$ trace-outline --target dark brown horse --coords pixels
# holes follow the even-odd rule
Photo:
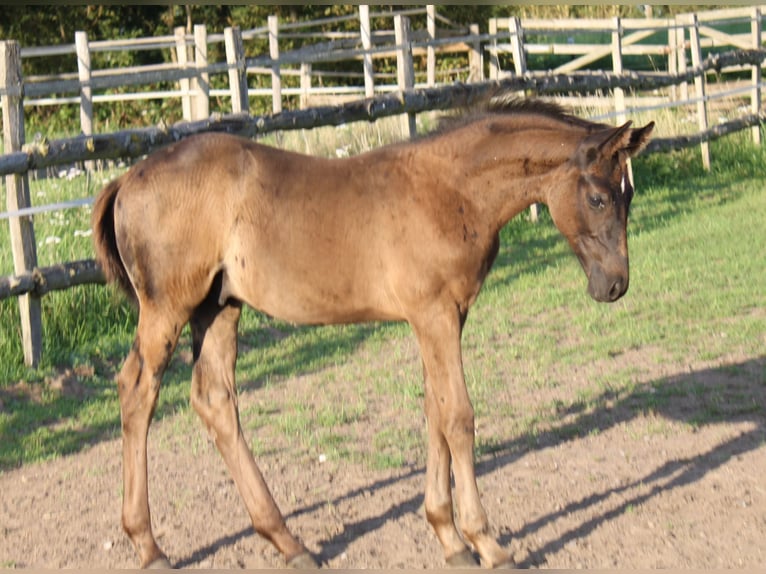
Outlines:
[[[148,500],[146,441],[163,374],[185,323],[191,323],[193,358],[191,403],[211,434],[238,487],[256,531],[272,542],[291,566],[315,566],[314,559],[289,531],[240,430],[235,379],[237,328],[242,302],[286,322],[320,324],[370,321],[408,321],[416,335],[424,367],[428,446],[424,510],[451,565],[476,565],[472,548],[487,566],[507,565],[511,558],[492,535],[477,489],[474,467],[474,412],[464,384],[460,332],[499,249],[499,229],[533,202],[543,202],[585,269],[590,295],[597,301],[615,301],[628,290],[627,215],[633,192],[625,163],[646,145],[654,125],[613,127],[581,120],[550,104],[530,101],[491,106],[421,140],[391,145],[346,159],[308,157],[223,134],[198,135],[169,146],[137,164],[102,190],[92,211],[96,254],[108,278],[117,281],[139,305],[137,336],[118,376],[122,426],[124,489],[122,524],[138,553],[141,566],[170,566],[152,533]],[[451,489],[451,471],[455,482],[455,505]]]

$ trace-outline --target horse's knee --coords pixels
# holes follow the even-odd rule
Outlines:
[[[469,404],[455,408],[448,412],[441,415],[442,427],[442,431],[451,449],[459,442],[467,440],[472,443],[474,436],[475,425],[474,412],[473,407]],[[453,452],[453,456],[457,453]]]

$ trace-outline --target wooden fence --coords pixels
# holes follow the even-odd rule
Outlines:
[[[180,26],[172,36],[104,41],[89,41],[86,32],[76,32],[74,44],[46,47],[21,48],[22,58],[74,55],[73,64],[78,71],[50,76],[32,76],[25,78],[25,106],[79,104],[81,108],[81,129],[86,135],[93,132],[93,104],[132,100],[178,98],[182,100],[183,118],[189,121],[208,117],[211,109],[211,97],[229,101],[231,107],[217,111],[247,112],[252,98],[271,98],[273,112],[280,112],[285,98],[299,95],[302,108],[308,107],[315,98],[325,95],[358,97],[395,91],[401,87],[397,74],[374,72],[373,60],[397,58],[411,42],[432,42],[429,49],[412,46],[414,56],[427,52],[429,85],[436,85],[435,52],[443,54],[468,50],[462,39],[470,29],[458,27],[437,14],[435,5],[392,13],[371,13],[368,6],[360,6],[358,15],[330,18],[307,22],[280,23],[276,16],[269,17],[267,26],[243,31],[236,27],[227,28],[221,33],[208,33],[206,25],[194,25],[192,34]],[[102,52],[160,50],[165,61],[126,68],[91,69],[92,56]],[[318,64],[333,63],[346,60],[364,63],[359,73],[330,72],[314,68]],[[330,33],[310,30],[355,19],[359,22],[359,33]],[[147,90],[118,94],[108,91],[120,87],[150,85],[177,82],[177,89]],[[364,79],[361,85],[329,86],[316,85],[316,81],[335,76]],[[411,17],[423,17],[426,21],[426,29],[395,32]],[[253,42],[268,39],[268,53],[247,58],[248,49]],[[210,63],[208,56],[213,46],[224,44],[225,61]],[[306,40],[299,49],[280,51],[280,41],[297,39]],[[390,30],[370,31],[372,19],[391,19]],[[272,87],[251,87],[248,78],[268,76]],[[228,86],[216,88],[211,85],[211,76],[227,76]],[[299,78],[299,86],[283,86],[282,78]],[[437,29],[437,22],[444,26]]]
[[[565,73],[596,65],[617,72],[631,68],[631,62],[669,73],[683,72],[708,50],[737,49],[759,49],[763,42],[764,7],[758,6],[680,15],[674,18],[548,20],[505,18],[489,20],[487,34],[479,34],[479,25],[458,26],[440,16],[435,5],[394,13],[371,13],[368,6],[360,6],[357,15],[294,23],[281,22],[273,15],[263,27],[242,31],[235,27],[213,34],[203,25],[193,25],[193,32],[178,27],[172,36],[89,42],[86,32],[76,32],[73,44],[21,49],[22,59],[72,55],[72,72],[49,76],[24,77],[25,105],[79,105],[82,134],[95,133],[93,106],[115,102],[148,99],[181,99],[183,120],[207,119],[211,112],[248,112],[254,99],[270,98],[272,112],[279,112],[292,97],[303,108],[335,98],[369,97],[377,93],[388,93],[411,87],[429,87],[454,81],[473,82],[532,72],[542,56],[565,60],[549,71]],[[92,69],[97,54],[151,49],[162,58],[155,64],[125,68]],[[688,86],[683,84],[666,96],[642,97],[642,106],[688,100]],[[315,29],[353,20],[358,24],[358,32],[323,32]],[[356,62],[359,71],[331,72],[321,69],[323,63]],[[466,66],[442,70],[436,59],[448,56],[463,56]],[[395,73],[375,70],[376,64],[385,59],[401,61]],[[256,42],[268,43],[268,53],[247,57]],[[624,94],[614,93],[616,112],[622,113]],[[387,29],[372,31],[370,21],[381,18]],[[283,45],[298,38],[302,43],[298,49],[284,50]],[[211,62],[208,54],[225,52],[225,61]],[[327,78],[343,82],[343,86],[323,86]],[[590,98],[593,106],[610,105],[602,98]],[[134,88],[132,93],[114,93],[116,89]],[[740,72],[726,68],[718,73]]]
[[[205,117],[172,125],[104,134],[85,133],[77,137],[24,145],[23,109],[29,98],[43,95],[45,82],[76,82],[83,119],[97,99],[93,92],[120,85],[116,74],[78,73],[78,78],[33,81],[20,77],[22,51],[15,42],[0,42],[0,94],[2,103],[5,155],[0,156],[0,175],[6,175],[7,212],[0,215],[9,218],[15,275],[0,279],[0,298],[19,297],[26,364],[37,364],[41,350],[40,297],[49,291],[82,284],[103,282],[103,276],[93,260],[64,263],[39,270],[37,264],[27,172],[49,166],[108,159],[140,157],[168,143],[203,131],[223,131],[249,136],[271,132],[378,119],[401,114],[411,129],[416,113],[460,106],[498,89],[518,92],[566,96],[604,92],[615,94],[612,115],[621,116],[634,109],[670,105],[692,105],[698,110],[699,133],[651,141],[648,152],[698,145],[703,147],[703,162],[708,166],[707,141],[752,126],[754,138],[765,118],[761,108],[762,70],[766,54],[762,49],[761,9],[747,9],[752,28],[749,36],[758,49],[742,49],[748,46],[741,35],[722,36],[722,32],[711,33],[698,15],[685,16],[673,21],[675,44],[667,47],[668,71],[631,71],[613,62],[613,71],[583,71],[562,63],[563,70],[531,72],[523,61],[538,50],[539,44],[524,42],[536,23],[522,23],[515,19],[492,21],[489,35],[451,36],[439,45],[469,46],[475,81],[430,88],[432,66],[427,66],[425,84],[416,82],[413,56],[420,48],[430,61],[433,40],[414,41],[408,16],[396,14],[393,53],[390,46],[350,51],[359,58],[365,73],[372,68],[366,57],[391,52],[397,59],[397,89],[350,102],[257,116],[245,114],[250,96],[245,79],[254,66],[253,60],[244,58],[241,43],[247,35],[228,28],[224,33],[233,49],[224,65],[188,59],[159,70],[134,70],[132,78],[124,72],[122,85],[161,79],[190,83],[179,94],[192,98],[183,110]],[[751,99],[750,113],[710,128],[707,124],[707,75],[751,70],[751,80],[745,89],[736,93]],[[205,115],[204,93],[210,95],[209,76],[215,72],[229,75],[232,114],[210,113],[209,104]],[[289,55],[270,52],[272,89],[286,62],[298,64],[305,74],[306,62],[341,56],[306,51]],[[636,39],[633,22],[608,21],[611,39],[609,54],[615,62]],[[670,94],[667,101],[631,106],[624,95],[665,91]],[[739,49],[702,56],[716,41]],[[597,61],[596,53],[608,54],[591,46],[589,59],[580,55],[578,66]],[[489,81],[484,80],[481,52],[489,53]],[[691,101],[683,97],[684,86],[694,83],[697,96]],[[592,29],[604,21],[577,21],[575,29]],[[511,54],[514,72],[503,70],[504,54]],[[365,90],[377,91],[373,73],[365,82]],[[726,17],[744,18],[745,11],[727,11]],[[656,21],[647,21],[643,34],[660,26]],[[555,32],[566,28],[556,23],[547,23]],[[351,57],[348,47],[340,47],[345,57]],[[550,43],[553,54],[564,49]],[[686,62],[686,52],[690,49],[691,67]],[[195,28],[195,38],[204,36]],[[359,20],[365,21],[362,6]],[[79,46],[90,45],[80,38]],[[178,33],[178,45],[185,45]],[[87,58],[83,49],[79,61]],[[269,29],[276,30],[273,20]],[[482,48],[475,43],[486,42]]]

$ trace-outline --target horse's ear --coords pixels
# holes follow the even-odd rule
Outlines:
[[[642,128],[638,128],[631,130],[631,135],[629,143],[625,147],[624,149],[629,156],[632,157],[636,155],[645,148],[649,141],[650,137],[655,125],[655,121],[652,121]]]
[[[612,157],[618,152],[623,151],[630,157],[639,153],[647,144],[654,126],[654,121],[641,128],[631,129],[632,122],[628,121],[623,125],[598,131],[590,135],[582,142],[579,152],[582,165],[588,165],[600,157]]]
[[[628,121],[623,126],[606,128],[600,130],[587,136],[580,144],[577,154],[579,162],[582,167],[588,166],[598,159],[604,157],[611,157],[619,150],[625,147],[630,142],[630,127],[632,122]]]
[[[598,146],[599,153],[604,156],[611,157],[617,152],[625,148],[630,140],[632,130],[630,128],[633,121],[628,121],[621,126],[606,131],[605,138]]]

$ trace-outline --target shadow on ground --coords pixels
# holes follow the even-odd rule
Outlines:
[[[621,515],[631,506],[635,507],[666,492],[695,483],[732,459],[761,447],[766,439],[766,356],[742,363],[667,377],[640,386],[622,397],[608,391],[595,399],[596,408],[574,406],[561,415],[569,415],[566,422],[533,436],[524,434],[497,446],[493,452],[476,461],[477,476],[486,475],[513,464],[531,450],[551,447],[623,424],[647,412],[694,426],[731,422],[754,422],[755,427],[697,456],[666,461],[663,465],[624,484],[572,500],[560,509],[525,524],[518,531],[502,534],[498,541],[506,547],[513,538],[527,537],[550,523],[577,511],[596,506],[616,494],[628,492],[640,486],[645,492],[628,499],[619,506],[583,522],[537,548],[530,549],[529,556],[517,566],[526,568],[545,564],[546,556],[554,554],[573,540],[585,537],[600,526]],[[342,533],[319,541],[321,550],[317,558],[325,564],[345,552],[350,541],[379,529],[384,523],[419,511],[424,498],[421,493],[395,504],[379,515],[345,524]],[[354,500],[364,505],[365,492],[382,490],[398,481],[405,481],[425,474],[421,466],[409,469],[396,476],[375,482],[345,493],[329,502],[334,505],[344,501]],[[204,560],[217,550],[254,534],[253,528],[246,528],[199,549],[178,563],[177,567],[187,567]],[[294,511],[290,516],[294,518],[318,510],[329,501],[323,501]]]

